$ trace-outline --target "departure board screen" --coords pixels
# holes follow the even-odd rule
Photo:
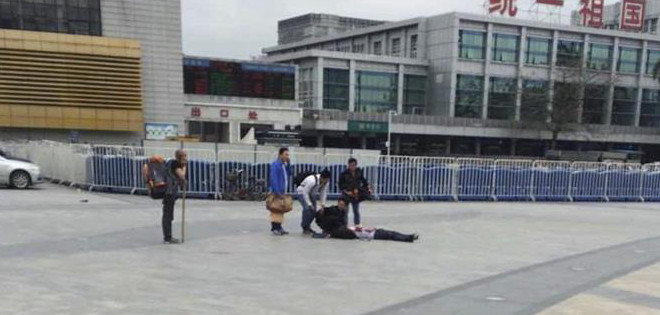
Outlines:
[[[191,58],[184,58],[184,91],[188,94],[197,94],[231,96],[279,99],[295,99],[295,67],[283,65],[248,63]]]

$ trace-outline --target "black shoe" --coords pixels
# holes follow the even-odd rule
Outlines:
[[[271,230],[272,234],[276,236],[282,236],[287,235],[290,233],[282,229],[274,229],[276,230]]]
[[[283,229],[280,229],[280,233],[282,233],[282,235],[288,235],[289,233],[289,232]]]
[[[318,233],[311,228],[304,228],[302,233],[304,234],[302,235],[313,235]]]
[[[314,233],[313,235],[312,233],[312,238],[319,239],[331,238],[330,237],[330,235],[325,233]]]
[[[415,233],[416,234],[412,234],[412,239],[413,241],[417,241],[419,238],[419,234]]]
[[[165,239],[164,242],[166,244],[178,244],[181,242],[178,239],[174,238],[168,238],[170,239]]]

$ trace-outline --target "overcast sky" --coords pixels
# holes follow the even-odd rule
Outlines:
[[[224,58],[247,59],[260,53],[261,48],[272,46],[277,43],[277,21],[308,13],[325,13],[380,20],[401,20],[421,16],[429,16],[456,11],[476,13],[484,13],[483,0],[182,0],[183,48],[185,54]],[[563,14],[562,23],[568,23],[571,9],[577,8],[579,0],[567,0]],[[533,0],[517,0],[519,11],[519,18],[524,18]]]

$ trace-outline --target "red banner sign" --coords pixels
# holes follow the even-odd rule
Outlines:
[[[516,17],[518,10],[516,4],[516,0],[490,0],[489,10],[491,14],[495,12],[499,12],[499,14],[503,15],[507,14],[512,17]]]
[[[539,4],[550,5],[555,6],[559,6],[563,7],[564,5],[564,0],[536,0],[536,3]]]
[[[258,115],[257,111],[250,110],[248,114],[248,118],[251,120],[258,120]]]
[[[621,15],[620,28],[624,30],[641,31],[643,30],[645,14],[646,2],[645,0],[623,0],[622,2]]]
[[[602,28],[603,22],[604,0],[581,0],[582,7],[579,11],[579,13],[582,17],[582,25],[597,28]]]

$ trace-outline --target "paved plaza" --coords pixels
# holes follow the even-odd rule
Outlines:
[[[414,244],[377,241],[320,240],[303,237],[299,232],[300,209],[298,204],[284,225],[292,234],[286,237],[271,237],[263,203],[189,200],[187,206],[187,235],[185,245],[164,245],[161,238],[159,202],[140,196],[82,192],[62,186],[46,184],[26,192],[0,188],[0,314],[637,314],[660,314],[660,210],[657,203],[439,203],[369,202],[363,205],[363,224],[420,233],[421,239]],[[175,230],[179,232],[180,203],[177,203]]]

